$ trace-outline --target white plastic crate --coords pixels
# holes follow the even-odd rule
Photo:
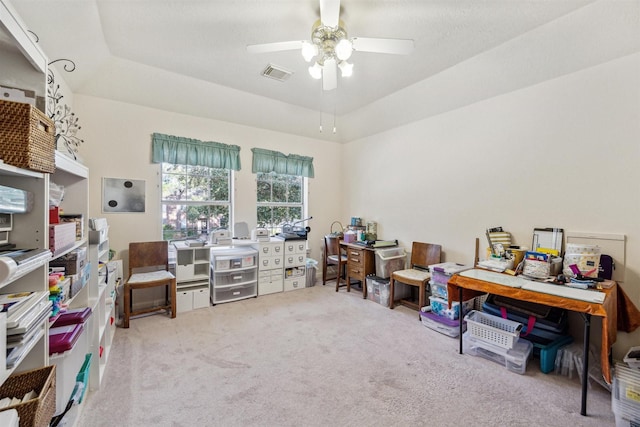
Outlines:
[[[472,310],[463,318],[467,321],[467,330],[471,337],[476,338],[482,341],[507,349],[512,349],[519,338],[520,332],[523,327],[521,323],[488,314],[480,311]]]
[[[533,345],[530,341],[524,340],[520,340],[514,344],[514,348],[508,349],[498,347],[492,344],[481,341],[471,336],[467,333],[463,333],[463,338],[464,352],[469,354],[487,359],[503,365],[510,371],[520,374],[525,374],[528,360],[532,356]]]

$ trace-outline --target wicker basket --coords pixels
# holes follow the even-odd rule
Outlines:
[[[37,397],[26,402],[6,407],[1,410],[16,409],[19,415],[20,421],[20,427],[43,427],[48,426],[55,412],[56,406],[56,391],[55,382],[56,378],[55,365],[11,375],[0,387],[0,398],[9,397],[14,397],[22,399],[25,394],[32,390],[37,393]]]
[[[55,169],[55,138],[54,134],[55,128],[53,121],[39,110],[29,104],[0,100],[0,158],[7,164],[26,169],[48,173],[53,173]]]

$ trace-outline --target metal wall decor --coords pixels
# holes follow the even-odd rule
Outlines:
[[[103,201],[102,211],[106,213],[145,213],[145,180],[110,178],[103,178]]]
[[[47,79],[48,86],[47,91],[49,102],[47,102],[47,116],[53,120],[55,127],[55,135],[56,149],[76,159],[79,145],[85,141],[76,136],[76,132],[81,129],[78,123],[78,118],[71,110],[69,106],[61,102],[64,97],[60,91],[60,85],[55,83],[55,76],[52,69],[49,67]],[[75,63],[68,59],[60,59],[50,62],[48,65],[61,61],[67,62],[63,67],[64,71],[71,72],[75,70]]]

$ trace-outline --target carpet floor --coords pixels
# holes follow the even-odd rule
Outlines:
[[[174,320],[162,314],[132,319],[130,329],[117,329],[102,386],[88,395],[77,423],[79,427],[114,426],[415,426],[615,426],[609,391],[595,383],[588,389],[588,416],[580,416],[581,388],[577,378],[541,373],[538,360],[530,360],[523,375],[517,374],[494,362],[458,352],[458,340],[426,328],[418,319],[418,313],[402,306],[391,310],[366,299],[357,291],[336,293],[334,283],[264,296],[181,313]]]

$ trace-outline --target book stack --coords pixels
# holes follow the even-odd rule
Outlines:
[[[39,338],[44,330],[42,327],[44,321],[50,316],[51,310],[51,304],[48,291],[34,292],[26,292],[0,295],[0,302],[1,310],[7,314],[7,369],[10,369],[17,365],[22,358]]]

